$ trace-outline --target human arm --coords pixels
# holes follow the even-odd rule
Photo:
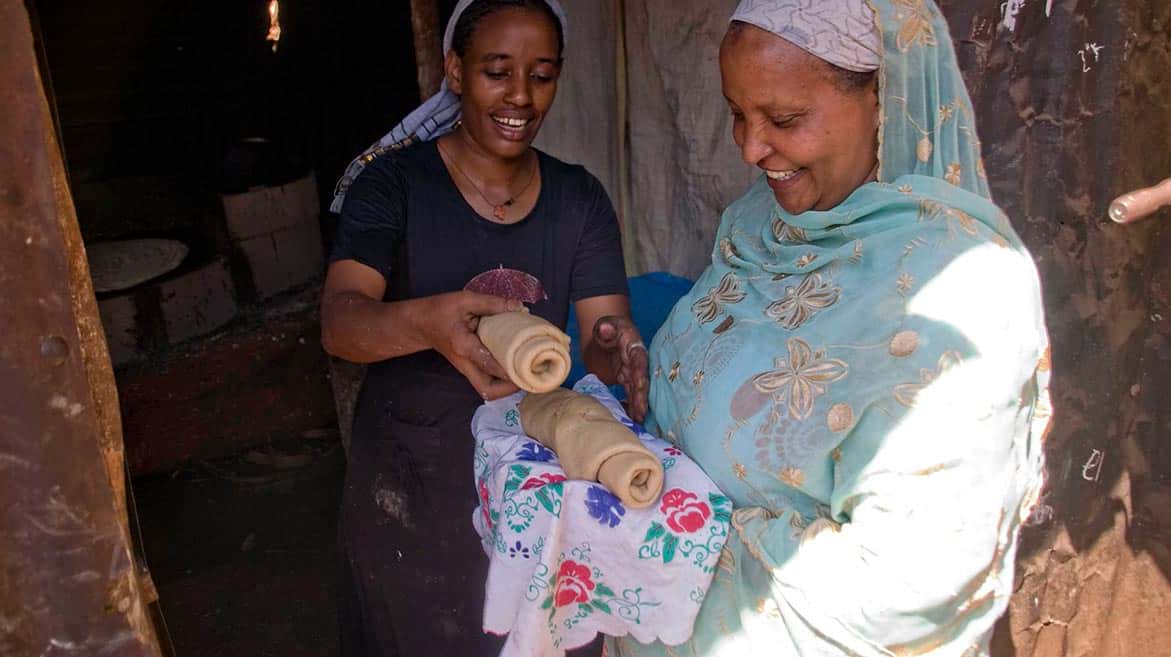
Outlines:
[[[849,655],[917,654],[928,646],[977,641],[1003,610],[1011,591],[1012,565],[1021,512],[1039,485],[1038,440],[1026,425],[1036,387],[1027,383],[1021,405],[977,408],[978,385],[988,381],[975,370],[981,366],[970,362],[956,365],[917,395],[914,408],[901,415],[887,404],[869,407],[841,446],[828,520],[807,521],[788,508],[742,507],[735,512],[730,547],[742,556],[740,568],[769,583],[765,595],[781,617],[793,623],[787,637],[798,644],[814,636]]]
[[[608,384],[620,384],[625,387],[631,418],[642,423],[647,411],[648,375],[648,357],[645,345],[632,319],[619,226],[615,211],[601,183],[590,175],[585,192],[588,212],[573,265],[572,294],[581,337],[581,353],[587,369]]]
[[[475,332],[480,317],[519,309],[519,302],[463,291],[410,300],[386,302],[380,301],[385,290],[385,279],[375,270],[354,260],[341,260],[331,264],[324,287],[321,308],[323,346],[328,353],[357,363],[369,363],[407,355],[429,349],[437,350],[460,371],[484,399],[496,399],[517,391],[501,367],[482,344]]]
[[[1040,293],[1031,261],[999,246],[970,249],[934,275],[908,306],[909,314],[898,329],[913,339],[871,363],[859,356],[849,374],[856,388],[852,397],[825,400],[821,412],[832,430],[845,432],[832,455],[833,487],[822,519],[805,518],[788,506],[737,508],[728,549],[737,556],[732,595],[757,600],[784,623],[767,625],[780,641],[793,644],[793,654],[918,654],[947,645],[940,652],[959,654],[985,637],[1010,596],[1017,531],[1041,484],[1041,441],[1047,422],[1047,363]],[[790,470],[785,480],[799,487],[804,478],[799,470]]]

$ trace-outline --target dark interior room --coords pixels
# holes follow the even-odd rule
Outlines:
[[[61,141],[83,240],[88,250],[120,395],[128,469],[138,516],[131,521],[140,558],[148,562],[177,655],[328,655],[337,653],[334,600],[336,510],[344,465],[326,355],[320,348],[317,303],[336,216],[327,212],[333,186],[347,163],[419,102],[409,3],[398,0],[281,2],[277,8],[278,40],[272,40],[270,2],[157,3],[134,0],[101,3],[29,1],[29,10],[43,79]],[[456,3],[439,3],[445,19]]]

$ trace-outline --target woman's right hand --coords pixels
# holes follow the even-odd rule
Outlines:
[[[431,347],[441,354],[459,371],[485,400],[493,400],[518,392],[505,371],[479,339],[476,331],[480,317],[521,310],[522,304],[518,301],[467,291],[460,291],[428,297],[420,321]]]

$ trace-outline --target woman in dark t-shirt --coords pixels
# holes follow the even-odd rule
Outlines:
[[[462,0],[444,37],[447,53],[444,89],[349,167],[334,205],[342,216],[322,299],[322,336],[327,352],[355,362],[370,363],[356,410],[339,526],[342,559],[339,604],[343,656],[496,655],[502,642],[481,632],[486,560],[470,520],[476,501],[473,487],[471,417],[481,402],[517,391],[474,333],[478,317],[520,308],[518,302],[462,291],[472,276],[501,266],[524,271],[540,279],[549,296],[530,309],[564,330],[571,302],[578,316],[585,365],[605,381],[626,386],[632,416],[640,421],[646,412],[647,354],[630,315],[620,237],[614,209],[600,183],[582,167],[566,164],[530,147],[555,95],[564,39],[564,16],[555,0]]]

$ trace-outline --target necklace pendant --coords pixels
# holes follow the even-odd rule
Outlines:
[[[496,205],[493,209],[493,214],[494,218],[498,221],[504,221],[506,209],[504,205]]]

